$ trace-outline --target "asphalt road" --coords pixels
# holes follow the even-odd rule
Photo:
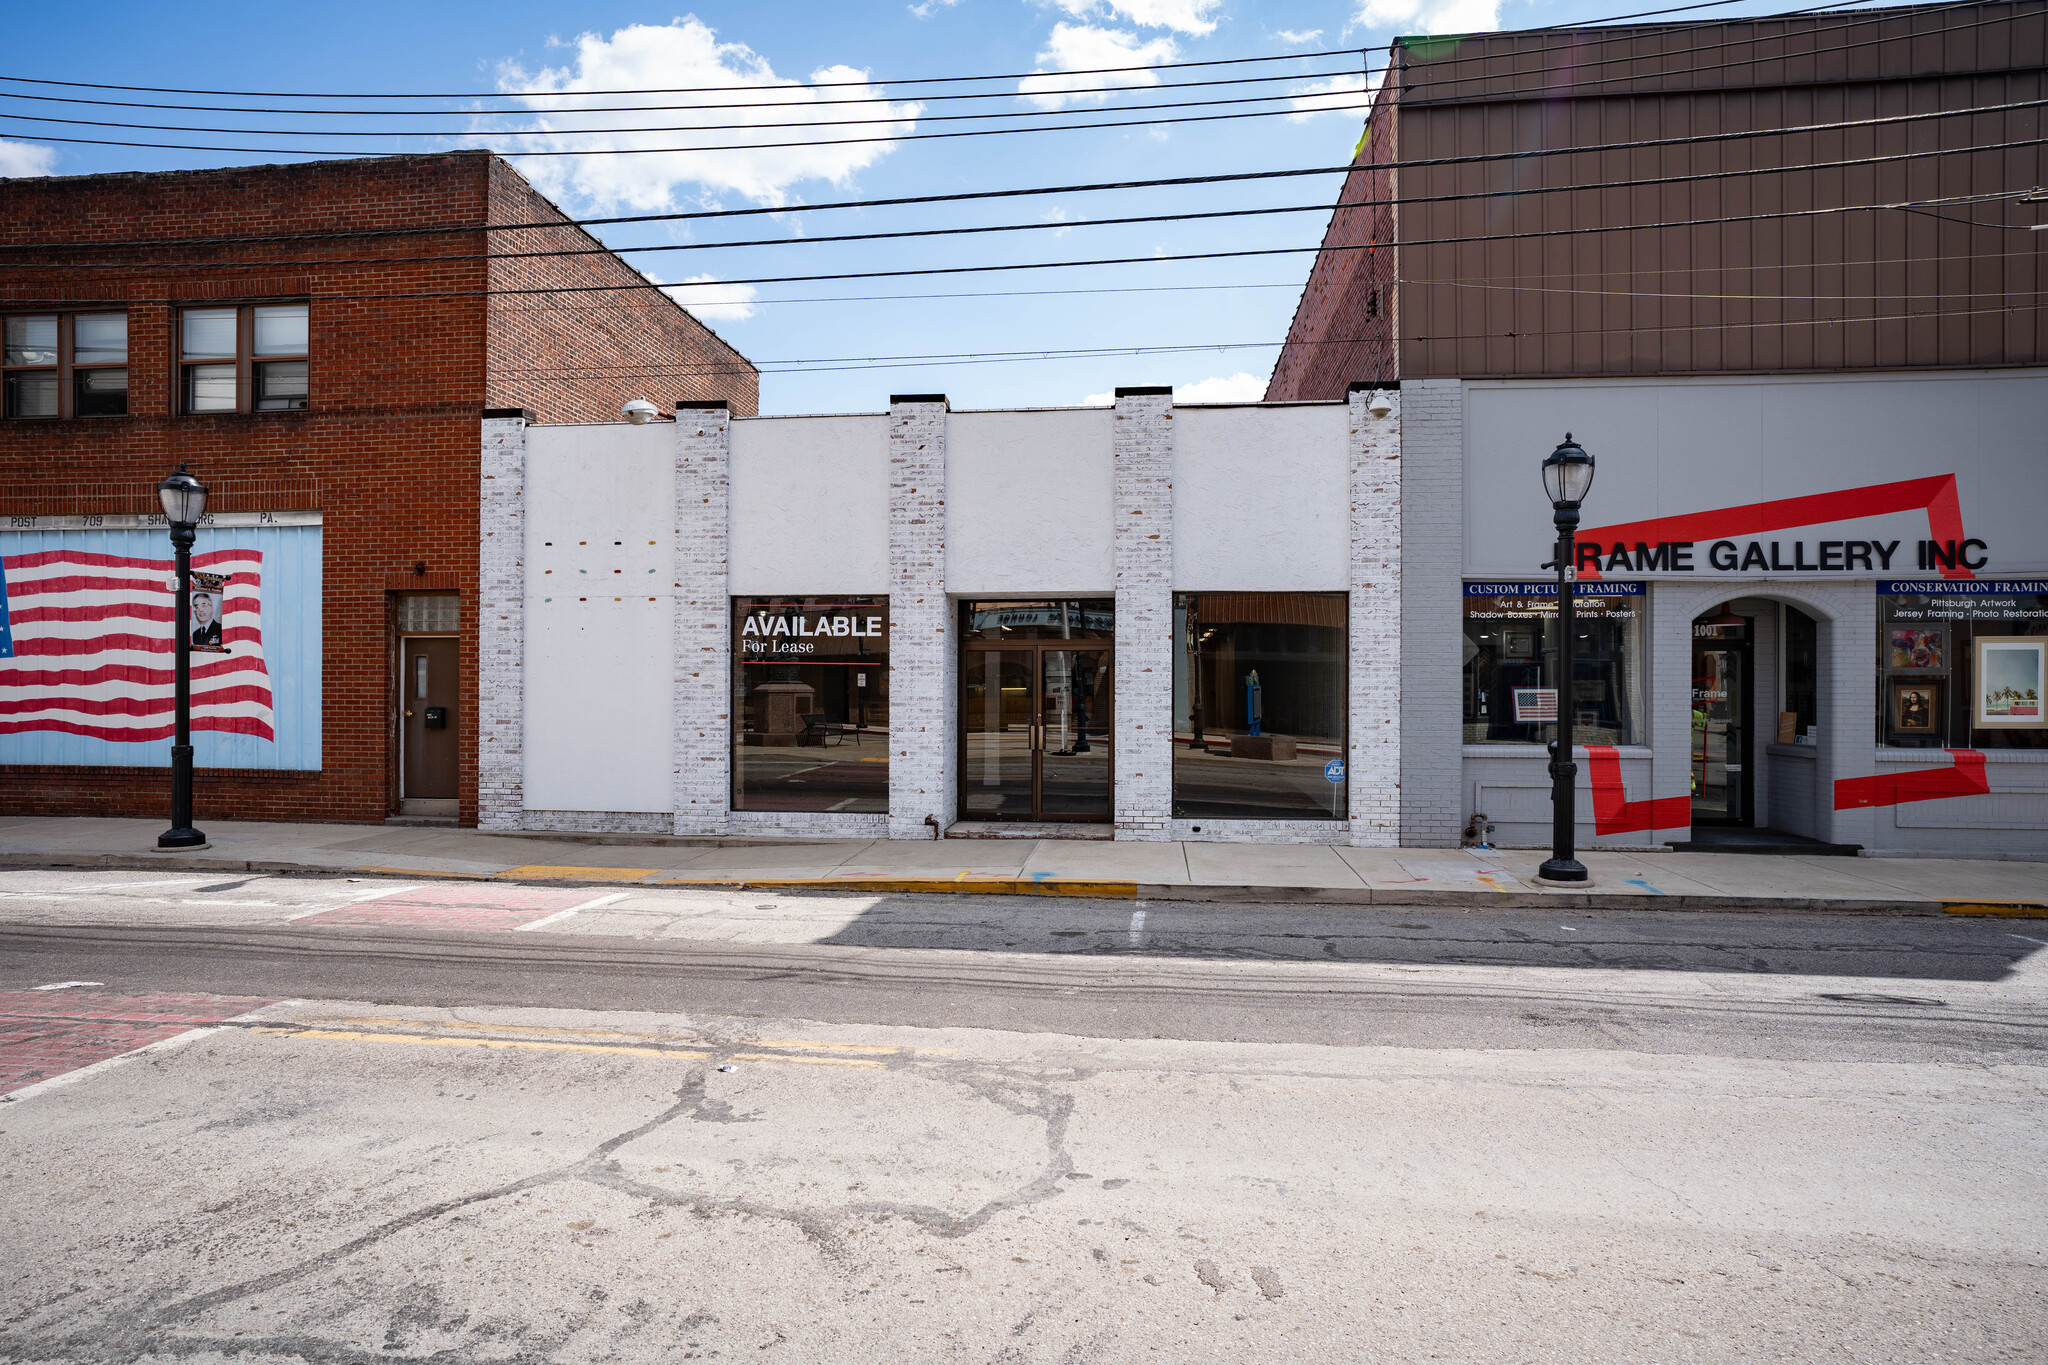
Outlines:
[[[146,1051],[0,1102],[0,1360],[1060,1360],[2039,1360],[2048,1350],[2048,962],[2042,921],[1624,914],[1568,916],[950,897],[805,896],[701,891],[575,891],[299,878],[0,873],[0,1054],[169,1010],[212,1009],[205,1024]]]

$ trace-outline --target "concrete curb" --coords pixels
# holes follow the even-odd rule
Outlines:
[[[150,854],[67,854],[0,852],[0,867],[231,872],[331,876],[374,875],[583,887],[637,886],[885,894],[981,894],[1202,903],[1309,904],[1378,907],[1596,911],[1615,910],[1710,913],[1932,916],[1946,914],[2048,918],[2048,902],[1961,900],[1746,896],[1429,888],[1341,888],[1306,886],[1200,885],[1091,879],[960,877],[663,878],[660,869],[587,868],[535,866],[485,873],[370,865],[339,866],[268,860]]]

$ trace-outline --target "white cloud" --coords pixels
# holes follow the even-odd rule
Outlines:
[[[55,149],[41,145],[0,140],[0,178],[50,175],[58,159]]]
[[[1047,223],[1063,223],[1067,221],[1067,215],[1065,209],[1055,208],[1040,215],[1039,221]],[[1050,235],[1056,239],[1068,235],[1071,231],[1071,227],[1059,227],[1051,230]]]
[[[1379,72],[1350,74],[1311,83],[1289,93],[1294,111],[1287,116],[1290,122],[1301,122],[1323,113],[1343,113],[1361,121],[1385,72],[1383,67]]]
[[[949,8],[960,3],[960,0],[921,0],[921,3],[907,5],[908,12],[914,17],[920,19],[928,18],[938,9]]]
[[[1105,68],[1150,66],[1173,60],[1180,52],[1175,41],[1164,37],[1140,41],[1135,33],[1063,22],[1055,24],[1046,49],[1037,54],[1037,70],[1043,73],[1095,71]],[[1066,92],[1111,86],[1136,88],[1158,85],[1158,75],[1145,69],[1085,75],[1038,74],[1022,79],[1018,92],[1040,108],[1057,108],[1069,103],[1104,102],[1106,94],[1075,94]]]
[[[1267,387],[1267,379],[1245,372],[1227,376],[1214,376],[1174,387],[1173,398],[1176,403],[1234,403],[1262,401]],[[1116,398],[1113,391],[1084,395],[1081,406],[1113,406]]]
[[[1323,29],[1302,31],[1286,30],[1276,31],[1275,36],[1285,43],[1292,45],[1303,45],[1315,42],[1323,36]]]
[[[704,322],[743,321],[755,315],[758,291],[753,285],[721,283],[714,274],[693,275],[676,285],[665,288],[664,292]]]
[[[1367,28],[1393,28],[1404,33],[1443,34],[1492,31],[1499,27],[1499,0],[1363,0],[1352,22]]]
[[[575,39],[573,64],[530,73],[511,63],[500,70],[500,89],[543,92],[522,97],[535,114],[522,120],[549,130],[511,140],[515,149],[600,151],[742,144],[740,150],[655,152],[523,159],[520,168],[545,192],[599,206],[656,210],[671,207],[681,186],[693,185],[712,195],[725,190],[762,204],[787,204],[790,187],[810,179],[839,183],[881,158],[895,145],[889,141],[781,147],[754,144],[816,141],[844,122],[843,139],[893,137],[912,131],[923,106],[916,103],[819,103],[879,96],[866,71],[840,65],[818,68],[808,80],[836,85],[828,91],[799,88],[800,82],[776,76],[768,60],[742,43],[720,43],[714,30],[691,15],[662,26],[632,25],[605,37],[588,32]],[[686,111],[649,109],[645,114],[593,112],[592,106],[616,106],[633,98],[586,92],[627,89],[729,88],[772,85],[775,89],[734,90],[727,102],[737,105],[773,102],[773,107],[734,108],[728,113],[700,107],[716,94],[639,96],[649,105],[686,103],[701,106]],[[674,124],[719,125],[701,132],[654,131]],[[578,134],[577,129],[623,127],[648,131]],[[476,130],[482,135],[495,126],[485,121]]]
[[[1267,385],[1267,379],[1245,372],[1239,372],[1229,376],[1213,376],[1188,384],[1176,385],[1173,394],[1175,403],[1232,403],[1262,401]]]
[[[1166,28],[1197,36],[1210,34],[1217,27],[1216,22],[1208,16],[1222,7],[1223,0],[1050,0],[1056,7],[1076,18],[1085,18],[1095,13],[1106,11],[1115,18],[1143,27]]]

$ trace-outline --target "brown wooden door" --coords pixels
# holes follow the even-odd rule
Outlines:
[[[459,728],[461,722],[458,691],[458,640],[454,638],[407,638],[402,641],[400,691],[402,750],[402,800],[454,800],[458,798]]]

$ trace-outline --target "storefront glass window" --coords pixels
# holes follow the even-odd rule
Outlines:
[[[1880,744],[1901,748],[2048,748],[2048,717],[2044,717],[2044,658],[2048,658],[2048,579],[2011,580],[1892,580],[1879,582],[1878,727]]]
[[[1549,741],[1554,724],[1534,717],[1554,714],[1557,658],[1557,584],[1543,581],[1477,581],[1464,584],[1463,737],[1467,744],[1542,743]],[[1643,743],[1642,644],[1646,585],[1638,581],[1578,583],[1575,597],[1574,738],[1578,744],[1631,745]]]
[[[1817,705],[1818,683],[1818,622],[1797,608],[1788,604],[1783,607],[1784,710],[1794,717],[1792,726],[1794,743],[1812,734],[1818,722]]]
[[[734,810],[881,813],[888,810],[888,598],[876,597],[735,598],[733,608],[732,804]]]
[[[1175,595],[1173,814],[1182,819],[1346,819],[1348,786],[1345,780],[1347,598],[1344,594],[1184,593]]]

